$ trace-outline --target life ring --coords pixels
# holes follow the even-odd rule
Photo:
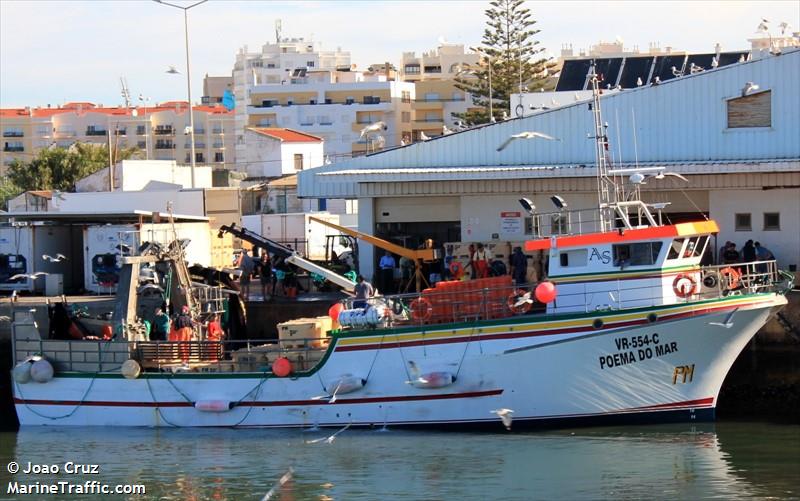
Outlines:
[[[727,267],[720,270],[719,272],[725,286],[729,290],[733,290],[739,287],[739,281],[741,277],[741,273],[733,267]]]
[[[686,298],[696,293],[697,285],[694,277],[689,274],[678,274],[673,283],[673,290],[676,296]]]
[[[532,307],[534,301],[531,297],[532,293],[523,289],[518,289],[507,297],[507,306],[513,314],[523,314],[528,312]]]
[[[456,280],[460,280],[464,274],[464,266],[458,261],[455,260],[450,263],[449,268],[450,273]]]
[[[413,320],[422,321],[427,321],[431,317],[433,309],[429,300],[425,298],[419,297],[410,302],[409,309]]]

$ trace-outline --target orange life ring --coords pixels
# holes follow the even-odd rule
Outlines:
[[[680,274],[675,277],[673,284],[673,290],[676,296],[685,298],[697,293],[697,283],[694,277],[689,274]]]
[[[464,266],[458,261],[455,260],[450,263],[449,268],[450,273],[456,280],[460,280],[464,274]]]
[[[727,267],[720,270],[720,275],[726,284],[726,289],[731,290],[736,289],[739,285],[739,281],[741,277],[741,273],[733,267]]]
[[[515,314],[523,314],[528,312],[532,308],[533,302],[533,298],[531,298],[532,293],[523,289],[518,289],[508,296],[507,303],[508,308]]]
[[[408,307],[413,320],[420,321],[425,321],[431,318],[433,307],[428,299],[422,297],[418,297],[409,303]]]

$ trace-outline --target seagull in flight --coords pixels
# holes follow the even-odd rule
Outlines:
[[[35,279],[41,276],[45,276],[50,274],[43,272],[35,272],[37,273],[29,274],[16,274],[10,277],[9,280],[24,279]]]
[[[421,373],[419,369],[414,361],[408,360],[408,364],[411,375],[413,379],[405,382],[408,384],[415,384],[413,383],[427,384],[429,381],[423,377],[422,377]]]
[[[362,138],[366,135],[371,132],[378,132],[382,130],[387,130],[388,128],[384,121],[379,121],[368,125],[361,129],[360,134],[360,138]]]
[[[501,420],[503,424],[507,430],[511,430],[512,420],[512,414],[515,412],[511,409],[505,408],[495,409],[489,412],[496,414]]]
[[[293,478],[294,469],[291,466],[288,470],[264,496],[260,501],[267,501],[271,499],[282,487],[286,483]]]
[[[307,444],[311,444],[324,442],[330,444],[335,440],[338,435],[346,430],[350,427],[352,423],[350,423],[344,427],[331,435],[330,436],[312,440],[304,442]]]
[[[47,254],[42,255],[43,260],[51,262],[60,262],[67,259],[68,258],[64,255],[59,253],[54,257],[53,257]]]
[[[526,131],[516,134],[512,135],[497,148],[498,152],[503,150],[511,143],[515,140],[520,139],[544,139],[554,141],[561,141],[553,136],[539,132],[531,131]]]
[[[166,70],[166,73],[171,74],[180,74],[180,72],[172,65],[170,65],[168,70]]]
[[[528,291],[518,296],[516,301],[513,306],[514,309],[524,306],[526,304],[531,304],[534,302],[531,298],[531,291]]]
[[[739,308],[736,308],[728,314],[725,319],[723,323],[717,322],[708,322],[709,325],[712,325],[725,328],[725,329],[729,329],[734,326],[733,319],[734,315],[739,311]]]

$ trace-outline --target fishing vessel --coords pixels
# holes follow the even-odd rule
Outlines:
[[[598,206],[591,210],[540,213],[530,208],[536,238],[524,243],[527,251],[541,251],[548,259],[547,279],[539,283],[514,284],[509,276],[441,282],[418,293],[341,301],[330,308],[331,326],[302,329],[277,341],[218,341],[205,338],[202,329],[185,341],[149,341],[142,335],[136,303],[142,299],[137,277],[153,258],[130,256],[124,260],[123,296],[110,322],[108,340],[56,340],[39,333],[32,321],[21,316],[14,323],[14,400],[21,425],[232,427],[392,426],[524,426],[647,421],[712,420],[720,388],[734,360],[757,331],[787,303],[785,293],[791,289],[793,276],[778,270],[774,260],[708,267],[700,264],[719,227],[711,220],[665,225],[660,204],[648,204],[640,200],[639,185],[649,169],[614,169],[609,159],[606,127],[601,118],[598,76],[591,77],[595,95],[589,107],[594,117]],[[191,290],[184,302],[199,325],[210,313],[222,311],[219,289],[202,287],[172,284],[175,294]],[[155,256],[180,273],[180,248]]]

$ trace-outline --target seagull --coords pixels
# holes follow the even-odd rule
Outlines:
[[[643,81],[642,81],[641,77],[638,77],[636,83],[637,87],[643,85]]]
[[[747,82],[743,88],[741,94],[742,98],[750,94],[759,89],[759,85],[754,83],[755,82]]]
[[[330,165],[332,163],[330,157],[326,155],[324,162],[325,165]]]
[[[661,80],[659,76],[657,76],[654,78],[653,85],[659,85],[661,82]]]
[[[401,139],[400,144],[401,147],[406,146],[408,145],[407,141],[405,139]]]
[[[746,61],[745,56],[746,55],[742,54],[739,59],[738,62],[740,63],[744,63]]]
[[[26,279],[35,279],[41,276],[45,276],[50,274],[49,273],[43,272],[35,272],[37,273],[29,274],[15,274],[8,279],[13,281],[13,280],[25,278]]]
[[[446,126],[448,125],[443,125],[442,128],[443,135],[448,135],[453,133],[455,131],[453,131]]]
[[[554,141],[559,141],[561,140],[551,136],[543,133],[532,131],[527,131],[512,135],[497,148],[498,153],[504,149],[512,142],[517,139],[544,139]]]
[[[10,317],[6,316],[0,316],[0,322],[7,322],[11,320]]]
[[[766,33],[769,29],[767,23],[769,22],[763,18],[761,24],[760,22],[757,28],[757,32],[762,32]]]
[[[271,499],[282,487],[286,483],[292,478],[294,471],[291,466],[288,470],[264,496],[260,501],[267,501]]]
[[[508,113],[504,110],[502,113],[501,117],[503,121],[505,121],[509,119]]]
[[[54,257],[50,256],[46,254],[45,253],[42,257],[43,260],[51,262],[60,262],[67,259],[68,258],[64,255],[59,253]]]
[[[683,75],[682,71],[676,70],[678,69],[674,66],[672,66],[671,69],[671,71],[674,77],[680,77]]]
[[[718,322],[708,322],[709,325],[719,326],[724,328],[729,329],[734,326],[733,318],[736,313],[740,308],[736,308],[730,312],[722,323]]]
[[[423,378],[419,369],[414,361],[409,360],[408,363],[411,374],[414,380],[406,381],[407,384],[411,384],[418,383],[424,384],[429,383],[427,379]]]
[[[670,176],[675,177],[684,181],[688,183],[690,181],[683,176],[677,173],[673,172],[666,172],[662,171],[655,174],[650,174],[646,177],[661,180],[665,179],[666,176]]]
[[[779,24],[779,26],[781,30],[781,34],[784,35],[785,35],[786,31],[789,31],[791,27],[790,24],[784,21]]]
[[[696,65],[693,63],[691,63],[690,68],[690,74],[695,74],[704,71],[704,68],[698,65]]]
[[[513,410],[506,408],[495,409],[489,412],[496,414],[501,420],[506,429],[509,430],[511,429],[512,419]]]
[[[346,430],[350,427],[352,423],[350,423],[330,436],[312,440],[304,442],[307,444],[311,444],[325,442],[331,444],[339,434]]]
[[[342,381],[340,381],[337,385],[332,394],[328,402],[330,404],[335,403],[337,398],[337,393],[341,387],[342,383]]]
[[[426,141],[430,139],[424,132],[425,131],[420,131],[419,135],[419,139],[423,141]]]
[[[380,121],[373,123],[366,126],[360,131],[360,138],[362,138],[366,135],[371,132],[377,132],[383,130],[387,130],[388,128],[384,121]]]
[[[574,94],[574,100],[577,101],[581,100],[580,96],[576,91]]]
[[[712,68],[717,68],[719,65],[719,61],[718,57],[714,57],[712,60],[711,65]]]
[[[513,306],[514,309],[521,307],[526,304],[531,304],[534,302],[531,298],[531,292],[529,291],[525,293],[518,296],[516,301]]]
[[[166,73],[171,74],[180,74],[180,73],[175,67],[175,66],[170,65],[168,71],[167,69]]]

